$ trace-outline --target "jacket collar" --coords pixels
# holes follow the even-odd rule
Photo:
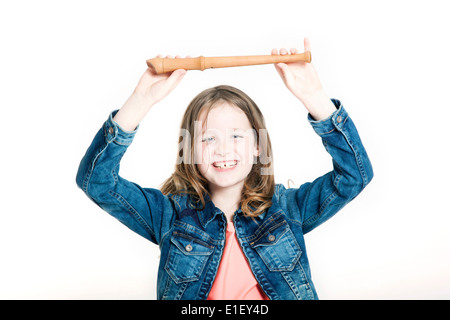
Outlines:
[[[197,202],[189,196],[187,197],[186,206],[192,209],[197,211],[198,216],[199,220],[203,227],[205,227],[218,215],[224,214],[218,207],[217,208],[214,204],[207,193],[204,197],[205,201],[205,208],[201,209],[202,205],[201,202]],[[271,215],[279,210],[279,206],[274,196],[272,202],[272,206],[267,210],[262,213],[255,218],[258,220],[263,220],[267,215]],[[242,210],[240,206],[235,213],[238,214],[242,214]]]
[[[199,220],[203,227],[207,228],[205,227],[218,215],[224,214],[220,209],[216,207],[210,198],[209,194],[205,194],[204,197],[205,202],[205,206],[202,210],[202,203],[194,200],[192,196],[188,196],[186,202],[186,206],[192,209],[197,211],[198,216]]]
[[[181,212],[186,209],[196,210],[199,221],[204,228],[218,215],[224,214],[221,210],[214,205],[208,194],[204,194],[205,204],[205,208],[202,209],[202,205],[201,202],[196,202],[194,198],[187,194],[179,194],[171,195],[171,197],[175,202],[178,208],[179,212]],[[278,202],[278,191],[278,185],[272,198],[272,206],[261,214],[255,218],[258,220],[262,220],[268,215],[270,216],[280,210],[280,206]],[[241,215],[242,211],[240,206],[236,212],[236,213]]]

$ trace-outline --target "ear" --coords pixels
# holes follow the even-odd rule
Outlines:
[[[260,154],[259,146],[257,143],[254,149],[253,155],[254,157],[258,157]]]

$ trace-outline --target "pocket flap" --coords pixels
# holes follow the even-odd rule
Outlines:
[[[193,238],[188,235],[182,234],[175,231],[170,241],[184,254],[187,255],[208,255],[212,254],[213,250],[213,246],[210,245],[198,239]]]
[[[252,247],[265,246],[272,245],[276,244],[289,229],[289,225],[285,224],[284,225],[273,230],[270,230],[251,243]]]
[[[297,263],[302,253],[302,251],[289,226],[286,221],[271,228],[270,227],[255,240],[249,244],[256,250],[256,251],[264,262],[270,271],[292,271]]]

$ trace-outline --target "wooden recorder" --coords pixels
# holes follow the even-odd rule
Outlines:
[[[308,51],[300,54],[276,55],[264,55],[242,56],[209,57],[202,56],[194,58],[154,58],[146,61],[147,65],[154,70],[156,74],[171,72],[178,69],[193,70],[202,70],[213,68],[220,68],[244,66],[281,63],[302,62],[311,63],[311,53]]]

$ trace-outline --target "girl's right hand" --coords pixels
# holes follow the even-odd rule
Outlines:
[[[169,73],[159,74],[154,73],[149,67],[141,77],[135,89],[132,94],[114,117],[114,121],[118,123],[124,130],[133,131],[146,115],[153,105],[165,98],[181,81],[186,73],[185,69],[179,69]],[[174,57],[179,59],[179,56]],[[161,58],[163,56],[157,56]]]
[[[168,95],[179,83],[183,78],[187,71],[183,69],[179,69],[169,73],[157,74],[149,67],[142,76],[133,94],[141,95],[143,99],[148,101],[148,103],[152,105],[160,101]],[[157,58],[163,58],[163,55],[158,55]],[[171,58],[171,56],[167,56],[166,58]],[[174,57],[179,59],[179,56]]]

